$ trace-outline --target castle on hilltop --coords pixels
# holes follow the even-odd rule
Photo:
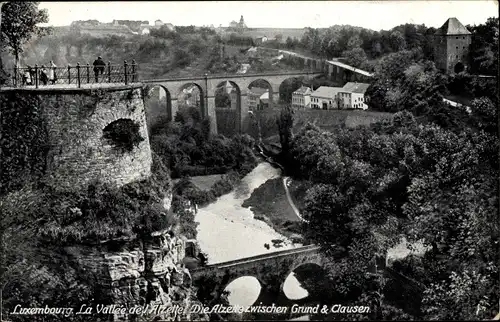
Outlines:
[[[232,28],[240,30],[246,29],[248,28],[244,21],[243,15],[241,15],[240,20],[239,22],[234,21],[234,20],[230,22],[229,27],[230,28]]]

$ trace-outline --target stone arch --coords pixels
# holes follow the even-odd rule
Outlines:
[[[171,94],[169,90],[164,86],[156,84],[146,88],[148,91],[145,96],[144,102],[147,126],[149,133],[155,127],[165,122],[170,122],[173,120],[175,111],[173,111],[172,106]]]
[[[259,289],[254,300],[250,303],[245,303],[243,304],[251,305],[255,304],[259,299],[262,294],[264,286],[263,282],[256,276],[249,274],[245,274],[241,275],[238,275],[233,278],[232,278],[226,283],[224,283],[224,285],[221,289],[221,293],[228,290],[228,287],[234,282],[240,279],[247,277],[251,278],[257,281],[259,286]],[[233,305],[235,304],[231,303],[229,303]],[[231,297],[231,295],[228,296]]]
[[[215,88],[214,94],[215,108],[217,123],[217,133],[219,133],[227,136],[231,136],[241,131],[241,110],[242,106],[241,91],[240,87],[236,82],[227,80],[225,81],[219,82]]]
[[[305,266],[313,266],[321,270],[326,272],[322,262],[321,260],[314,261],[308,260],[310,261],[300,262],[302,263],[297,263],[290,267],[280,284],[280,292],[286,296],[288,297],[284,289],[285,283],[287,280],[291,275],[293,273],[298,269]]]
[[[267,108],[272,109],[273,107],[273,98],[274,94],[272,86],[270,82],[264,79],[260,78],[252,81],[249,83],[247,90],[249,110],[263,110],[267,105]],[[263,90],[267,90],[267,104],[265,99],[266,94]],[[261,96],[264,95],[264,98]]]
[[[454,72],[458,74],[459,73],[464,71],[465,69],[465,65],[461,62],[457,62],[454,67]]]
[[[219,82],[215,88],[215,95],[216,99],[218,94],[219,95],[224,93],[228,94],[231,101],[231,105],[229,107],[232,109],[238,109],[238,105],[241,109],[241,91],[240,87],[236,82],[228,80],[224,80],[226,81]],[[222,108],[227,106],[217,106],[217,98],[216,101],[216,108]],[[235,100],[235,102],[232,101]]]
[[[287,103],[292,103],[292,93],[301,87],[304,83],[304,77],[290,77],[285,79],[280,83],[279,88],[279,93],[280,101]]]
[[[187,83],[180,86],[176,96],[178,108],[179,109],[186,106],[194,106],[199,108],[200,115],[203,120],[207,115],[205,104],[205,93],[202,87],[198,84],[194,82],[190,82],[192,83]]]

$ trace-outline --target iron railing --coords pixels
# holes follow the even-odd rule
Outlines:
[[[125,60],[122,65],[112,64],[109,62],[105,65],[98,66],[98,69],[94,70],[94,66],[88,63],[83,65],[79,63],[73,66],[62,67],[38,66],[37,64],[33,67],[14,68],[10,80],[12,87],[34,87],[36,88],[48,86],[63,85],[75,85],[79,88],[83,85],[88,84],[121,83],[126,85],[139,81],[138,72],[138,66],[134,59],[130,65]]]

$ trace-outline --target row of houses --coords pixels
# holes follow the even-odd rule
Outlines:
[[[121,20],[115,20],[111,23],[102,23],[97,20],[91,20],[81,21],[73,21],[70,29],[77,30],[82,34],[87,34],[96,37],[104,37],[110,35],[124,36],[141,35],[148,35],[152,29],[157,29],[165,27],[172,31],[175,31],[175,26],[170,23],[165,23],[160,20],[156,20],[153,25],[149,25],[149,21]]]
[[[313,109],[361,109],[366,110],[368,107],[365,95],[366,91],[370,84],[366,83],[348,82],[342,87],[335,87],[321,86],[313,91],[311,88],[303,86],[292,93],[292,107],[296,109],[304,109],[308,108]]]

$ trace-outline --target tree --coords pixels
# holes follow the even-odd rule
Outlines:
[[[293,110],[289,105],[282,109],[279,116],[276,121],[278,128],[280,138],[280,142],[282,147],[282,152],[284,156],[288,155],[292,138],[293,116]]]
[[[2,42],[8,46],[15,57],[15,63],[18,67],[19,57],[23,50],[21,46],[35,35],[41,36],[47,34],[50,30],[46,28],[40,27],[37,25],[39,24],[48,22],[48,15],[46,10],[39,10],[38,8],[39,2],[11,1],[4,5],[2,9],[1,30],[1,35],[0,35]]]
[[[498,26],[499,22],[498,18],[489,18],[486,23],[475,26],[467,26],[472,33],[472,42],[470,48],[470,58],[471,70],[476,73],[482,73],[492,75],[496,75],[498,67],[498,38],[499,30]]]
[[[215,98],[215,106],[219,108],[230,108],[231,106],[231,100],[230,96],[226,92],[222,90],[217,92]]]
[[[362,48],[358,47],[345,51],[341,55],[346,58],[346,63],[349,65],[354,66],[352,67],[362,68],[363,66],[367,61],[367,56],[365,52]]]
[[[393,50],[393,51],[397,52],[405,49],[406,47],[406,42],[404,37],[402,33],[396,30],[397,31],[393,31],[390,35],[390,43]]]

